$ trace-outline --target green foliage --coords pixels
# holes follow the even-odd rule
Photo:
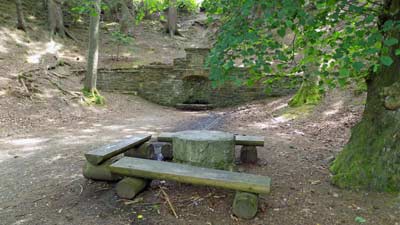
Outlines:
[[[179,11],[191,12],[195,12],[198,8],[198,6],[196,0],[177,0],[177,7]]]
[[[360,223],[365,223],[366,221],[363,217],[359,217],[359,216],[355,218],[355,222]]]
[[[400,31],[400,21],[388,20],[379,25],[377,20],[384,10],[379,2],[359,0],[355,1],[339,0],[293,1],[289,0],[269,1],[247,0],[222,0],[214,1],[206,0],[202,6],[206,8],[210,14],[221,14],[221,26],[215,45],[210,54],[208,61],[211,71],[211,79],[217,84],[233,79],[230,75],[232,69],[238,66],[249,68],[250,80],[254,81],[268,79],[265,75],[273,74],[279,77],[300,75],[305,73],[305,69],[315,64],[317,69],[313,75],[318,77],[320,88],[342,86],[348,85],[350,80],[363,78],[371,71],[376,72],[383,66],[390,66],[393,62],[393,56],[388,47],[398,44],[398,40],[390,34]],[[237,83],[245,83],[249,77],[243,77],[243,81]],[[270,84],[274,80],[266,80],[265,84]],[[395,54],[400,55],[400,49]],[[304,76],[306,80],[311,76]]]
[[[163,19],[163,17],[162,12],[163,12],[168,9],[169,5],[169,0],[133,0],[134,4],[137,6],[136,19],[137,23],[138,23],[147,15],[155,14],[156,13],[160,14],[160,18]],[[176,5],[179,11],[194,12],[197,10],[198,6],[196,2],[196,0],[177,0]]]
[[[111,40],[116,44],[117,48],[116,58],[117,60],[119,59],[120,47],[121,46],[126,46],[132,43],[134,40],[133,38],[123,33],[118,31],[115,31],[111,33]]]
[[[97,89],[92,90],[92,91],[85,89],[82,90],[84,97],[84,102],[89,105],[104,105],[105,103],[105,98],[101,95],[100,94]]]
[[[317,84],[311,82],[305,81],[302,85],[299,90],[295,95],[289,102],[289,106],[296,107],[304,105],[315,105],[319,103],[321,99],[321,96],[320,89]]]
[[[111,33],[111,37],[113,41],[114,42],[120,45],[128,45],[132,43],[134,39],[131,37],[123,33],[118,31],[115,31]]]
[[[146,15],[150,15],[154,13],[160,13],[164,11],[164,10],[168,8],[168,1],[166,0],[134,0],[134,1],[138,7],[137,6],[136,19],[137,23],[141,21]]]
[[[72,0],[70,1],[69,2],[70,7],[71,5],[70,11],[75,14],[77,15],[81,15],[88,14],[86,15],[96,16],[97,12],[95,8],[95,2],[92,0]],[[101,10],[107,10],[109,9],[108,5],[102,2],[101,5]]]

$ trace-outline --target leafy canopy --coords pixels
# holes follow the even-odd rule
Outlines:
[[[357,79],[365,77],[372,70],[376,72],[382,66],[390,66],[393,62],[393,57],[400,56],[400,49],[395,50],[395,55],[389,53],[389,47],[395,45],[400,41],[389,35],[400,30],[400,21],[386,20],[383,24],[379,24],[379,16],[387,12],[383,12],[383,6],[381,1],[365,0],[350,1],[346,0],[317,0],[313,1],[299,0],[295,1],[291,0],[263,1],[255,0],[206,0],[203,4],[212,18],[217,16],[222,24],[215,45],[210,54],[208,64],[211,70],[211,79],[218,84],[230,80],[251,84],[260,80],[267,84],[283,76],[303,74],[305,79],[317,76],[321,86],[327,85],[331,87],[346,85],[349,79]],[[238,78],[230,75],[232,70],[238,66],[247,67],[250,72],[250,77]],[[266,74],[278,75],[273,78],[266,78]],[[311,72],[306,68],[317,68]]]

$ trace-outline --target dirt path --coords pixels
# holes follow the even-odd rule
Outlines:
[[[357,193],[338,189],[330,185],[328,163],[346,142],[349,136],[349,127],[353,126],[361,115],[363,99],[340,94],[334,94],[326,99],[325,103],[314,109],[310,109],[291,111],[285,107],[288,98],[272,99],[223,110],[210,112],[184,112],[153,105],[133,96],[112,105],[113,111],[106,109],[93,115],[70,124],[61,124],[38,130],[29,130],[6,137],[0,138],[1,149],[0,154],[0,224],[176,224],[321,224],[359,224],[354,220],[358,217],[365,218],[367,224],[398,225],[400,216],[400,198],[393,195],[361,192]],[[81,174],[81,167],[84,161],[83,153],[90,149],[128,136],[133,133],[167,131],[189,129],[212,129],[266,136],[267,146],[259,149],[260,162],[256,165],[241,165],[238,170],[265,175],[272,177],[273,183],[271,195],[261,196],[260,211],[255,219],[250,221],[240,220],[230,215],[233,191],[181,184],[173,182],[154,181],[149,190],[139,195],[135,203],[127,203],[119,200],[114,191],[112,183],[94,182],[84,179]],[[172,216],[168,206],[159,194],[159,185],[164,186],[179,215],[178,219]],[[122,96],[114,96],[116,100]]]

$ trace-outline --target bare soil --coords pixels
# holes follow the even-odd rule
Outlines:
[[[306,225],[359,224],[355,219],[366,221],[362,224],[400,225],[400,196],[393,194],[374,193],[362,191],[358,192],[338,189],[330,184],[329,164],[350,138],[350,129],[361,117],[365,95],[355,96],[349,91],[331,91],[319,106],[314,107],[288,108],[287,103],[290,97],[272,98],[235,107],[204,112],[186,112],[156,105],[135,96],[112,93],[102,93],[107,99],[106,106],[86,106],[81,104],[79,93],[82,86],[82,74],[73,72],[84,68],[86,41],[85,35],[76,35],[80,42],[76,43],[70,40],[58,40],[51,42],[45,38],[43,28],[34,26],[33,19],[27,19],[32,24],[29,36],[12,28],[12,22],[0,26],[0,225],[35,224],[105,224],[194,224],[247,224]],[[255,165],[239,165],[239,171],[271,176],[273,182],[271,194],[262,196],[258,214],[254,220],[241,220],[230,214],[234,191],[183,184],[166,181],[153,181],[151,187],[132,201],[120,200],[114,190],[115,183],[95,182],[82,178],[81,169],[85,159],[83,154],[93,148],[113,142],[137,133],[156,133],[187,129],[217,129],[235,133],[265,136],[266,146],[259,149],[259,162]],[[205,18],[194,17],[183,20],[181,29],[185,37],[170,39],[163,33],[161,24],[147,21],[135,29],[135,43],[124,48],[119,61],[113,60],[115,52],[110,37],[111,28],[102,34],[101,65],[108,68],[148,64],[154,62],[171,63],[174,58],[184,56],[183,47],[204,47],[207,43],[208,32],[193,21]],[[160,187],[164,188],[178,215],[174,217],[164,197],[160,192]],[[24,79],[25,86],[19,79],[28,70],[31,77]],[[83,33],[87,30],[76,28],[72,31],[76,34]],[[48,70],[49,65],[56,67]]]

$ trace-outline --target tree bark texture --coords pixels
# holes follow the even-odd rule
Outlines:
[[[167,25],[168,23],[168,29],[167,31],[170,35],[172,38],[177,32],[177,11],[176,0],[170,0],[170,3],[168,11],[168,20]]]
[[[100,7],[101,3],[101,0],[94,0],[94,11],[90,17],[89,40],[89,46],[87,60],[87,71],[85,79],[84,88],[86,90],[92,92],[96,90],[97,72],[98,66],[99,44],[99,33],[100,15],[101,11]]]
[[[23,9],[21,0],[16,0],[16,4],[17,18],[17,29],[24,30],[22,31],[27,31],[26,26],[26,25],[23,13]]]
[[[344,188],[372,190],[377,191],[400,192],[400,75],[400,57],[395,55],[395,51],[400,45],[397,44],[390,47],[390,55],[394,62],[388,67],[382,65],[381,70],[371,75],[367,81],[368,91],[366,106],[361,122],[352,129],[352,134],[349,142],[333,163],[331,167],[333,174],[333,183]],[[382,12],[386,15],[381,17],[380,25],[387,20],[400,20],[400,0],[386,0],[385,4],[387,8]],[[397,30],[390,33],[386,33],[384,37],[393,37],[400,40],[400,32]]]
[[[62,7],[63,1],[61,0],[47,0],[48,19],[50,34],[51,39],[55,34],[59,34],[63,39],[65,36],[65,31],[63,18],[63,14]]]

